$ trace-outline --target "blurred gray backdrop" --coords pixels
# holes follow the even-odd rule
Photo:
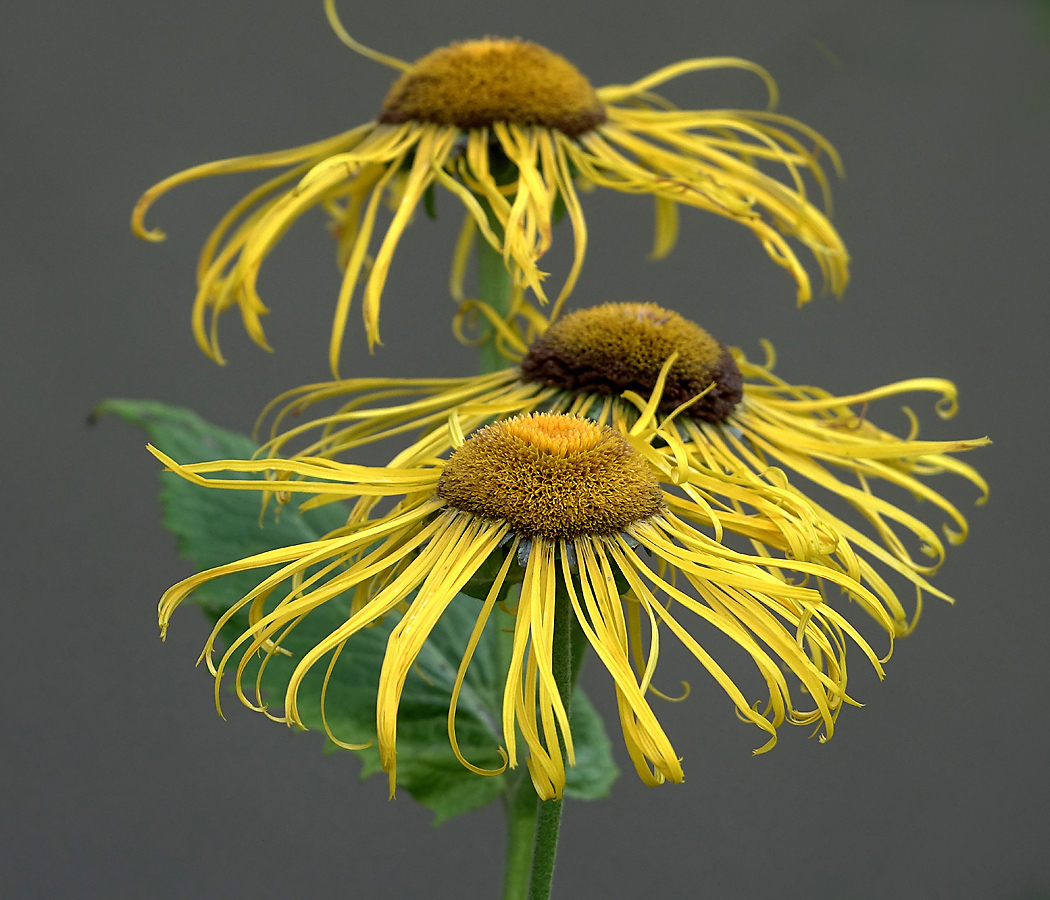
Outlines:
[[[781,84],[781,110],[823,131],[843,154],[848,177],[835,185],[836,222],[854,257],[853,281],[842,301],[822,296],[798,311],[789,279],[739,225],[684,210],[679,249],[663,263],[650,263],[651,203],[605,192],[584,197],[592,243],[574,304],[651,299],[673,307],[757,357],[760,337],[776,342],[781,376],[846,392],[921,374],[954,378],[963,398],[958,418],[942,424],[926,402],[918,406],[926,436],[992,436],[994,446],[969,456],[993,484],[990,504],[973,510],[973,490],[946,482],[944,489],[973,519],[971,542],[951,553],[937,583],[959,599],[955,608],[931,600],[917,632],[899,644],[881,685],[856,656],[851,687],[866,708],[846,709],[826,746],[786,727],[774,752],[753,759],[758,738],[684,654],[667,647],[663,682],[693,681],[690,700],[658,710],[685,762],[686,783],[648,790],[631,774],[614,721],[609,725],[624,772],[611,800],[566,807],[555,897],[852,898],[1016,898],[1048,896],[1047,605],[1047,159],[1050,142],[1050,40],[1034,3],[828,0],[538,0],[341,3],[349,29],[366,44],[410,60],[450,40],[491,34],[528,37],[567,55],[597,84],[630,81],[679,58],[738,54],[766,65]],[[360,782],[352,755],[322,756],[319,736],[294,734],[230,702],[226,723],[215,714],[209,675],[193,666],[209,628],[194,608],[183,609],[161,645],[154,612],[160,592],[190,571],[159,524],[157,469],[141,434],[114,420],[86,428],[88,410],[105,396],[149,397],[191,407],[216,423],[246,431],[271,395],[326,375],[327,336],[338,277],[319,213],[295,227],[262,271],[272,356],[248,343],[233,312],[223,322],[224,369],[201,357],[188,330],[195,254],[215,219],[255,181],[251,176],[193,184],[161,200],[149,219],[171,235],[162,246],[132,239],[127,217],[139,192],[174,170],[220,157],[284,148],[330,135],[372,117],[394,73],[347,51],[327,29],[319,0],[230,0],[65,2],[3,3],[0,60],[0,304],[0,401],[3,405],[3,629],[0,645],[7,725],[0,741],[0,894],[18,898],[497,897],[502,865],[502,813],[496,806],[435,828],[408,795],[388,803],[384,778]],[[370,357],[355,314],[343,357],[348,375],[451,375],[473,371],[477,363],[452,340],[446,278],[460,211],[444,202],[436,223],[419,216],[400,245],[382,307],[383,348]],[[739,72],[688,76],[666,91],[684,106],[760,106],[761,84]],[[593,659],[584,680],[601,710],[614,713],[609,681]],[[898,404],[883,404],[876,421],[906,430]],[[562,232],[550,265],[564,272],[569,234]]]

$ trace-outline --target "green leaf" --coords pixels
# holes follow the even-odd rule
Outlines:
[[[285,508],[278,519],[272,514],[262,521],[261,492],[205,490],[171,473],[161,473],[161,498],[164,526],[175,535],[180,556],[191,560],[200,571],[266,551],[312,540],[345,523],[346,508],[334,503],[297,516],[295,508]],[[214,427],[189,410],[152,401],[109,399],[100,404],[91,414],[96,418],[113,413],[129,423],[143,428],[156,446],[177,461],[187,463],[226,459],[245,459],[251,457],[259,446],[246,436]],[[207,609],[221,613],[273,571],[269,569],[235,575],[208,583],[190,596],[192,601]],[[228,472],[228,478],[247,477]]]
[[[448,704],[460,662],[482,602],[462,593],[453,600],[422,650],[406,682],[399,709],[397,747],[397,785],[436,813],[435,822],[490,803],[508,786],[508,776],[481,777],[464,768],[452,752],[447,732]],[[171,473],[161,473],[164,525],[176,535],[180,553],[202,570],[267,550],[316,539],[345,522],[347,507],[335,503],[300,514],[289,507],[260,521],[261,493],[196,487]],[[331,733],[346,743],[373,743],[356,752],[363,760],[363,777],[380,770],[378,750],[374,744],[378,682],[387,639],[398,617],[394,615],[352,637],[339,658],[327,688],[325,711]],[[212,426],[190,411],[150,401],[107,400],[96,409],[95,416],[112,413],[145,430],[154,444],[180,463],[252,456],[258,446],[247,437]],[[480,640],[466,676],[457,711],[456,732],[462,753],[477,766],[500,768],[502,686],[495,616]],[[566,796],[589,799],[607,796],[618,773],[601,719],[581,690],[576,690],[570,712],[578,765],[568,772]],[[275,655],[267,663],[260,680],[262,696],[271,705],[281,708],[287,684],[297,660],[348,618],[349,598],[337,597],[306,616],[281,643],[291,656]],[[215,578],[192,595],[213,622],[273,569]],[[306,728],[323,732],[320,695],[327,664],[324,660],[309,673],[299,692],[299,710]],[[247,627],[246,615],[237,615],[221,634],[227,645]],[[253,691],[260,661],[257,656],[248,666],[242,683]]]

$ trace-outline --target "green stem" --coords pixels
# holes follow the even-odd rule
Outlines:
[[[503,796],[507,817],[507,852],[503,894],[503,900],[545,900],[549,899],[562,807],[561,799],[539,803],[528,771],[519,771]],[[585,654],[587,642],[584,632],[576,621],[564,588],[558,584],[555,600],[555,622],[552,665],[554,677],[567,712]],[[501,671],[509,661],[514,617],[499,610],[497,615],[501,628],[499,646]]]
[[[518,775],[516,786],[505,794],[504,801],[507,817],[507,844],[503,894],[503,900],[527,900],[529,879],[536,825],[538,799],[528,773],[524,772]]]
[[[476,240],[479,301],[489,306],[499,315],[504,318],[509,314],[512,294],[510,274],[506,267],[501,253],[493,248],[485,239],[479,236]],[[485,340],[479,347],[482,374],[505,369],[510,364],[497,349],[495,330],[490,327]]]
[[[559,798],[540,802],[537,820],[528,898],[532,900],[549,900],[562,814],[563,799]],[[555,597],[555,611],[552,656],[552,668],[555,682],[565,709],[569,711],[575,671],[580,667],[573,665],[573,614],[566,591],[559,582]]]

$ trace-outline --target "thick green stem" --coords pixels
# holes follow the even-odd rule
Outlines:
[[[549,899],[562,807],[562,800],[539,802],[528,771],[515,772],[516,779],[504,794],[504,804],[507,814],[507,852],[503,900],[544,900]],[[552,666],[559,693],[568,711],[587,646],[586,636],[575,619],[567,595],[559,583],[555,600],[555,625]],[[499,611],[498,620],[501,627],[499,645],[501,670],[509,660],[514,620],[512,615]]]
[[[545,800],[539,804],[532,861],[532,870],[528,896],[529,900],[549,900],[562,814],[563,799]],[[565,589],[559,583],[555,598],[555,613],[552,654],[552,668],[555,682],[565,709],[569,710],[574,678],[573,651],[573,612]]]
[[[478,237],[476,242],[479,300],[492,308],[499,316],[506,318],[510,310],[512,291],[511,278],[501,254],[491,246],[484,238]],[[479,348],[482,374],[505,369],[510,364],[498,350],[496,340],[497,335],[495,330],[489,326],[486,338]]]
[[[532,869],[529,887],[528,900],[549,900],[551,890],[563,802],[562,798],[540,802],[536,823],[535,844],[533,850]]]
[[[538,799],[528,773],[523,771],[518,777],[516,787],[508,792],[504,798],[507,822],[506,860],[502,900],[527,900],[529,880],[535,835]]]

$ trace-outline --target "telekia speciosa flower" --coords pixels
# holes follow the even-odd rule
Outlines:
[[[236,305],[254,342],[268,347],[259,317],[267,311],[256,289],[260,266],[291,225],[317,206],[329,215],[343,277],[336,304],[330,344],[330,364],[336,374],[350,305],[358,284],[363,281],[362,310],[370,347],[378,342],[380,301],[397,244],[420,204],[430,207],[436,185],[456,196],[466,210],[453,269],[459,272],[478,239],[501,254],[518,291],[531,291],[541,305],[549,300],[538,261],[552,244],[552,225],[564,212],[573,225],[575,260],[554,297],[553,319],[577,280],[587,244],[587,228],[576,187],[596,187],[656,198],[655,258],[667,254],[676,242],[678,205],[695,207],[739,223],[752,232],[773,261],[791,272],[800,304],[812,296],[810,278],[791,245],[795,241],[810,250],[829,288],[839,293],[848,280],[848,254],[827,216],[807,196],[804,175],[812,178],[826,211],[831,202],[821,157],[838,169],[838,157],[828,142],[804,124],[771,111],[777,99],[775,82],[760,66],[737,58],[692,59],[674,64],[632,83],[595,88],[568,60],[544,47],[518,39],[483,38],[444,46],[410,64],[363,48],[346,33],[335,14],[334,0],[325,0],[331,23],[347,45],[401,71],[373,120],[327,139],[292,149],[207,163],[175,174],[146,191],[133,211],[132,227],[143,239],[162,240],[164,232],[146,227],[145,215],[156,199],[179,184],[214,175],[274,169],[282,171],[247,194],[221,219],[202,248],[192,323],[203,352],[222,362],[216,325],[218,315]],[[652,89],[683,74],[728,67],[744,69],[760,75],[768,91],[770,110],[679,110]],[[394,211],[385,232],[378,223],[384,195]]]
[[[297,697],[312,667],[326,666],[325,685],[353,635],[388,614],[401,614],[387,642],[378,689],[376,730],[381,762],[395,785],[398,708],[402,691],[423,644],[450,603],[485,563],[497,572],[485,596],[476,599],[476,626],[460,663],[448,712],[448,737],[462,765],[482,775],[503,771],[480,768],[460,753],[456,737],[456,707],[475,646],[509,579],[521,583],[513,603],[513,643],[502,701],[502,756],[509,767],[518,764],[523,740],[529,772],[540,798],[561,797],[567,765],[575,765],[571,727],[552,670],[556,610],[560,602],[612,678],[625,745],[641,779],[650,785],[684,778],[680,758],[650,705],[661,633],[675,636],[723,689],[740,717],[761,729],[770,748],[782,723],[815,724],[830,738],[841,706],[856,702],[847,694],[846,646],[853,643],[881,676],[881,659],[840,609],[861,608],[892,634],[892,617],[874,594],[843,571],[816,563],[743,554],[715,540],[676,515],[638,440],[581,416],[538,413],[496,421],[461,441],[446,461],[376,469],[319,459],[223,461],[183,466],[154,450],[170,470],[203,486],[226,490],[286,491],[316,495],[308,504],[334,498],[388,497],[395,505],[379,516],[351,516],[347,525],[319,540],[269,551],[194,575],[171,588],[159,603],[162,631],[178,605],[196,588],[225,575],[259,570],[260,583],[222,616],[204,650],[217,684],[232,669],[241,702],[291,725],[301,725]],[[326,603],[353,596],[346,619],[295,661],[280,714],[241,683],[241,676],[252,659],[280,653],[282,637]],[[214,663],[215,641],[225,624],[247,610],[247,626]],[[750,662],[759,676],[740,683],[731,672]],[[805,581],[841,588],[841,603]],[[263,476],[231,479],[205,477],[223,471]],[[274,475],[301,475],[300,481],[273,480]],[[330,739],[349,745],[325,723]]]
[[[498,372],[459,379],[351,379],[303,386],[278,397],[263,414],[271,432],[264,453],[343,459],[370,442],[422,432],[390,461],[393,466],[413,465],[451,450],[463,434],[497,418],[539,411],[585,415],[629,437],[650,462],[654,475],[671,491],[665,501],[679,516],[711,529],[718,539],[731,532],[794,559],[816,561],[849,573],[879,596],[893,620],[893,634],[903,635],[915,624],[924,594],[951,599],[929,581],[945,558],[945,539],[928,520],[935,511],[944,517],[943,535],[954,544],[965,539],[969,525],[957,506],[930,484],[934,476],[952,474],[972,483],[984,498],[988,487],[977,471],[956,456],[987,443],[986,439],[920,441],[918,418],[909,410],[911,433],[900,437],[874,424],[869,406],[885,399],[932,393],[939,416],[949,418],[956,411],[956,387],[944,378],[915,378],[839,397],[816,387],[797,386],[774,375],[771,345],[764,365],[752,362],[677,313],[652,303],[612,303],[571,312],[551,324],[527,349],[517,366]],[[907,612],[887,574],[909,581],[916,598],[914,613]],[[327,401],[339,401],[334,411],[291,426],[292,417]],[[908,506],[906,495],[925,504]],[[844,500],[856,515],[838,508]]]

